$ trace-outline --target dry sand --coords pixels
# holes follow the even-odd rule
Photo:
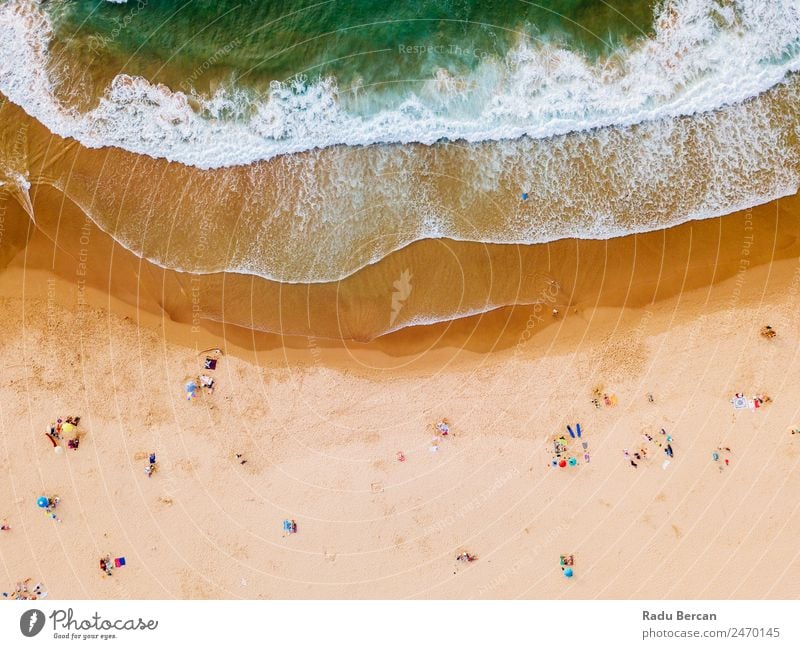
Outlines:
[[[52,598],[794,598],[800,596],[800,513],[797,498],[800,437],[789,432],[800,423],[800,321],[800,260],[797,255],[747,269],[709,285],[661,257],[656,288],[668,297],[635,306],[596,306],[587,301],[561,310],[558,319],[529,307],[503,323],[503,345],[477,345],[473,339],[499,323],[484,317],[481,331],[430,345],[424,328],[372,345],[344,346],[312,339],[291,341],[224,328],[199,331],[90,287],[81,308],[77,283],[24,262],[39,253],[29,247],[1,275],[0,467],[0,515],[13,529],[0,533],[2,590],[27,577],[44,583]],[[567,469],[550,468],[552,438],[580,420],[592,461]],[[198,351],[216,345],[227,351],[215,373],[219,387],[214,394],[187,402],[182,384],[200,369]],[[79,450],[55,455],[43,432],[52,418],[80,414],[85,435]],[[631,468],[621,451],[641,448],[644,431],[659,439],[662,426],[673,437],[674,459],[664,470],[662,450],[650,444],[650,458]],[[774,402],[756,411],[734,411],[729,398],[738,392],[769,395]],[[59,494],[61,524],[47,518],[34,502],[39,495]],[[709,267],[737,268],[736,243],[723,253],[707,248]],[[432,425],[441,416],[450,419],[453,433],[431,453]],[[127,557],[127,565],[104,579],[96,562],[104,554]],[[559,569],[559,554],[575,554],[575,579],[566,580]],[[617,406],[596,408],[591,401],[596,387],[616,396]],[[730,465],[721,470],[710,456],[719,445],[731,447]],[[151,450],[157,453],[160,470],[150,479],[143,473]],[[479,558],[467,566],[453,560],[464,549]],[[284,518],[297,520],[298,534],[283,535]],[[779,332],[772,341],[758,335],[767,322]],[[615,292],[623,285],[608,273],[603,282]],[[429,351],[413,354],[415,335]]]

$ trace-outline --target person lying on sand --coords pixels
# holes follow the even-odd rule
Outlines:
[[[200,385],[205,389],[207,393],[212,394],[214,390],[215,380],[207,375],[200,375],[199,378]]]
[[[450,425],[447,419],[443,419],[435,424],[435,429],[437,433],[444,437],[448,435],[450,429]]]
[[[105,557],[100,558],[99,563],[100,568],[106,575],[111,576],[112,574],[113,565],[111,561],[110,555],[106,555]]]

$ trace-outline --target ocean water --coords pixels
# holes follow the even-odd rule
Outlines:
[[[0,186],[33,215],[31,193],[40,185],[55,189],[128,250],[161,266],[191,273],[229,272],[286,283],[310,284],[342,281],[416,241],[449,239],[490,244],[537,244],[566,238],[605,239],[720,215],[796,192],[800,183],[800,4],[795,0],[728,0],[495,2],[221,1],[1,0],[0,5],[0,96],[22,110],[0,110],[0,163]],[[498,306],[490,301],[437,311],[426,309],[404,323],[434,322]],[[378,333],[398,324],[385,322],[371,328]]]
[[[318,2],[314,4],[271,2],[125,2],[53,0],[42,6],[29,0],[5,0],[0,11],[0,91],[61,136],[72,136],[88,147],[110,145],[203,168],[230,166],[327,146],[515,139],[524,136],[536,138],[705,112],[746,100],[778,84],[800,67],[800,5],[794,0],[674,0],[652,7],[647,2],[565,2],[536,5],[525,2]]]
[[[89,57],[114,57],[119,63],[119,70],[134,75],[152,75],[150,81],[171,80],[176,74],[187,73],[186,84],[206,93],[213,83],[229,77],[240,86],[264,87],[275,81],[286,83],[301,77],[309,82],[332,76],[343,89],[360,84],[371,92],[397,96],[419,89],[420,83],[443,69],[456,76],[474,71],[484,59],[501,59],[521,42],[559,44],[592,57],[610,54],[624,43],[643,36],[652,27],[652,5],[640,0],[553,0],[540,4],[520,1],[492,2],[469,0],[410,0],[387,2],[372,0],[195,0],[189,3],[164,0],[113,2],[98,0],[59,0],[48,7],[57,41],[87,48]],[[153,61],[166,68],[154,70]]]

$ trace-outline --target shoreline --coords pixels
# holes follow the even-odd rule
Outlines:
[[[321,284],[284,284],[232,273],[197,275],[168,270],[133,255],[69,205],[59,193],[37,185],[31,192],[36,224],[12,201],[5,202],[3,237],[0,241],[0,267],[49,270],[67,282],[107,292],[150,314],[165,313],[169,320],[190,325],[193,336],[205,331],[227,332],[244,346],[304,348],[312,338],[320,347],[371,348],[395,356],[445,347],[466,348],[481,352],[515,345],[514,335],[533,316],[538,327],[549,322],[539,314],[557,308],[561,314],[594,306],[641,307],[739,274],[743,269],[800,255],[800,193],[722,217],[686,223],[668,229],[605,240],[566,239],[538,245],[492,245],[444,240],[426,240],[415,243],[341,281]],[[457,313],[461,311],[478,313],[426,325],[409,324],[426,313]],[[375,336],[395,319],[398,331]]]

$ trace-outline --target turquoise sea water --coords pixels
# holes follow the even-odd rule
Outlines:
[[[237,165],[330,146],[514,140],[524,136],[535,139],[708,112],[755,97],[800,70],[800,5],[794,0],[663,0],[653,4],[640,0],[574,0],[526,1],[408,0],[401,2],[366,0],[233,1],[185,0],[6,0],[0,4],[0,57],[0,90],[55,132],[94,147],[110,145],[203,168]]]
[[[608,54],[621,45],[646,34],[652,26],[653,4],[648,0],[544,0],[537,2],[514,0],[132,0],[122,3],[99,0],[58,0],[48,9],[55,18],[57,39],[83,49],[116,71],[169,82],[182,76],[201,92],[220,77],[234,77],[237,82],[258,87],[274,80],[285,82],[300,76],[308,80],[331,76],[343,87],[357,83],[375,89],[404,92],[443,69],[455,75],[467,73],[489,58],[500,59],[521,42],[558,42],[591,58]]]

